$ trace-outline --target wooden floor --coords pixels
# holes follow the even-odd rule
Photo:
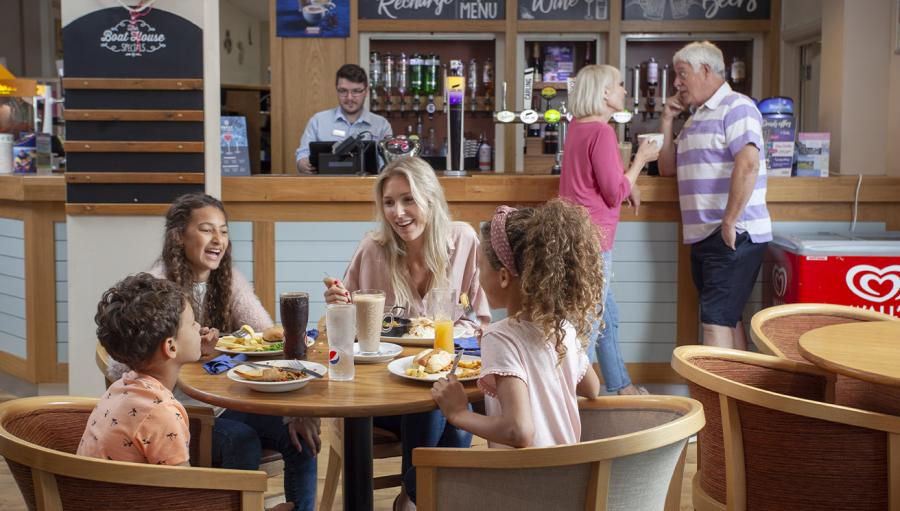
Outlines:
[[[5,462],[0,461],[0,510],[11,511],[25,511],[26,507],[22,498]],[[690,482],[696,470],[696,443],[690,443],[688,450],[680,511],[690,511],[694,508],[690,504]],[[391,511],[394,498],[398,492],[397,488],[382,489],[375,492],[375,510],[382,511]],[[267,506],[271,506],[283,501],[283,481],[282,476],[269,477],[269,490],[266,501]],[[375,475],[395,473],[399,472],[400,458],[384,460],[375,460]],[[321,496],[324,478],[327,456],[323,455],[319,457],[318,473],[319,477],[318,491]],[[341,510],[341,493],[339,489],[334,508],[336,510]],[[323,453],[328,453],[327,445],[323,445]]]

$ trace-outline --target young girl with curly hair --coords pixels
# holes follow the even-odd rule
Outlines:
[[[579,442],[581,429],[577,397],[596,397],[600,389],[599,379],[588,363],[584,339],[590,332],[604,283],[597,233],[584,208],[556,199],[540,207],[518,210],[503,206],[498,208],[490,223],[482,225],[483,253],[479,262],[481,283],[492,307],[506,307],[509,317],[487,327],[481,340],[483,368],[478,384],[485,395],[487,416],[469,411],[463,388],[454,375],[436,382],[431,390],[435,399],[449,422],[487,440],[491,447],[538,447]]]

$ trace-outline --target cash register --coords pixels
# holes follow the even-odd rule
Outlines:
[[[309,143],[310,155],[310,162],[317,170],[319,175],[345,175],[378,174],[379,168],[375,142],[360,139],[368,133],[349,137],[341,142],[313,142]]]

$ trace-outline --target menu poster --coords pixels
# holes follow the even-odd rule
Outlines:
[[[246,123],[245,116],[221,116],[220,122],[221,166],[221,176],[247,176],[251,174],[250,169]]]
[[[771,9],[770,0],[623,0],[623,20],[650,20],[654,21],[669,20],[760,20],[769,19]]]
[[[278,37],[348,38],[350,31],[350,5],[349,0],[276,0],[276,24]]]
[[[507,0],[367,0],[359,2],[359,19],[417,20],[434,20],[438,19],[455,20],[502,20],[506,18],[505,5]]]
[[[518,0],[518,20],[525,20],[607,20],[609,16],[609,0]]]

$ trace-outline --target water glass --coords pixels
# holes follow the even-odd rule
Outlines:
[[[329,379],[337,381],[346,381],[353,380],[355,375],[353,346],[356,333],[356,306],[352,304],[342,304],[337,303],[327,305],[326,312],[326,328],[329,352]]]

